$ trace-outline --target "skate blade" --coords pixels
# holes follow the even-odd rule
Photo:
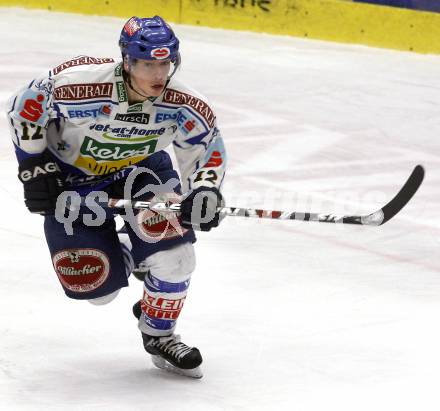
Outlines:
[[[198,379],[202,378],[203,374],[200,366],[193,369],[181,369],[174,366],[158,355],[152,355],[152,362],[156,367],[169,372],[187,377]]]

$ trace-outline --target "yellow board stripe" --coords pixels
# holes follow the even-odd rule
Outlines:
[[[93,15],[116,16],[126,18],[136,15],[150,15],[159,14],[164,18],[174,22],[179,22],[180,16],[180,0],[84,0],[0,0],[0,6],[19,7],[43,9],[61,12],[68,12]]]
[[[115,16],[127,18],[133,15],[144,16],[160,15],[171,22],[229,29],[253,31],[359,44],[425,53],[440,53],[440,14],[340,0],[143,0],[100,0],[96,1],[84,0],[55,0],[51,1],[37,0],[0,0],[0,6],[18,6],[87,14]]]

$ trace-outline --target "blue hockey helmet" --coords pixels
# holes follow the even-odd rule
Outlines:
[[[171,60],[176,68],[180,64],[179,41],[170,26],[159,16],[155,16],[151,18],[141,18],[133,16],[125,23],[120,36],[119,44],[123,58],[127,56],[131,59],[156,60],[162,60],[167,59]]]

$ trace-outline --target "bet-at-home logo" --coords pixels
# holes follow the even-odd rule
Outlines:
[[[102,137],[108,140],[138,142],[150,140],[158,137],[164,134],[167,129],[163,127],[156,129],[149,129],[139,128],[135,126],[123,127],[112,127],[108,124],[93,124],[88,128],[91,130],[102,132]],[[148,121],[149,115],[145,114],[148,118],[145,117]],[[128,114],[123,115],[128,117]]]
[[[75,166],[87,169],[95,174],[101,175],[113,173],[123,168],[134,164],[144,159],[156,151],[157,139],[153,139],[133,144],[127,144],[105,143],[97,141],[90,137],[86,136],[80,149],[80,155],[75,162]]]

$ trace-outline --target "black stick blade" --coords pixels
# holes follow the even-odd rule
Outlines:
[[[369,215],[362,217],[361,224],[366,225],[382,225],[392,218],[406,205],[418,190],[423,181],[425,173],[423,166],[417,165],[401,189],[392,200],[379,210]]]

